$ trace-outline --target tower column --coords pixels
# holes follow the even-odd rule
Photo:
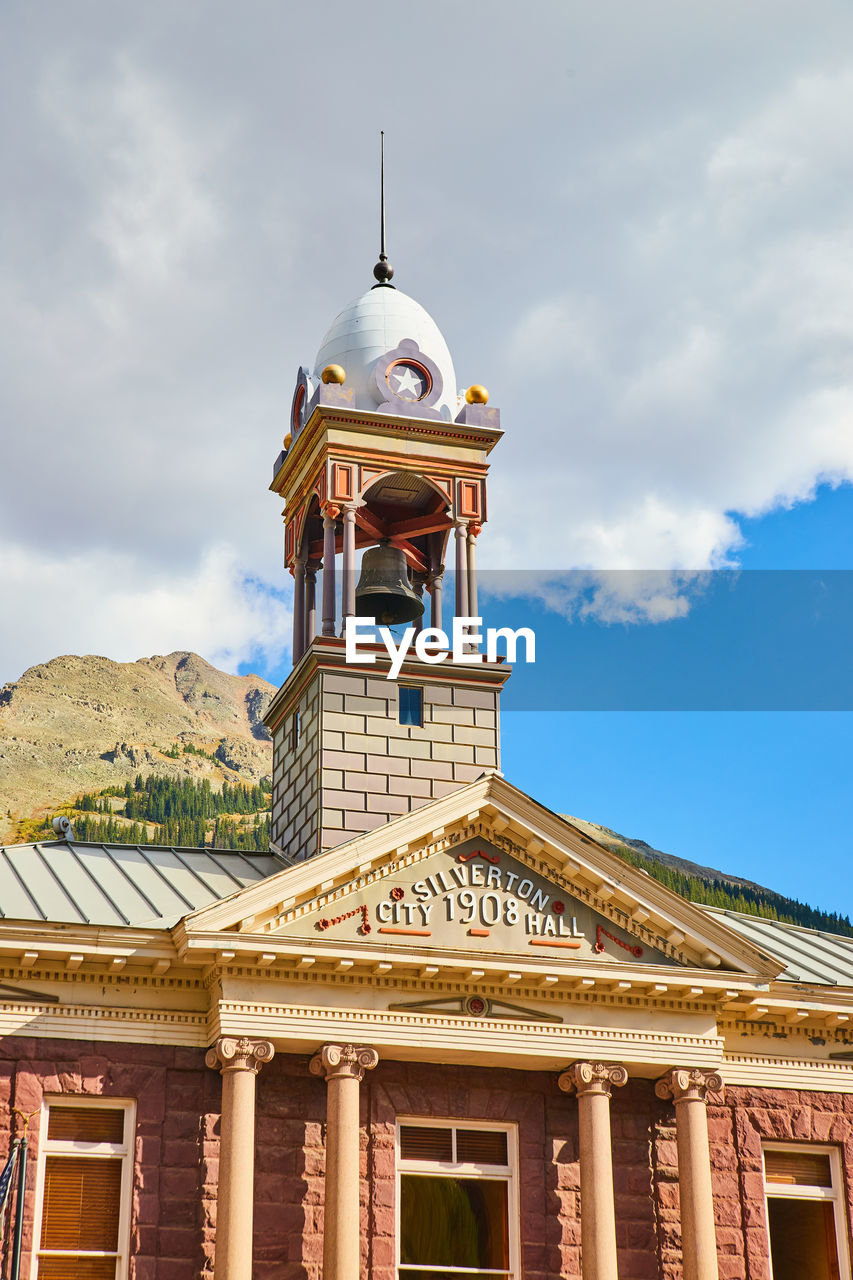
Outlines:
[[[373,1048],[360,1046],[327,1044],[310,1060],[309,1068],[312,1074],[325,1077],[327,1084],[326,1157],[323,1250],[323,1280],[359,1280],[360,1244],[359,1109],[359,1086],[365,1070],[374,1069],[378,1062],[378,1054]]]
[[[417,572],[413,574],[413,588],[418,599],[423,603],[424,587],[428,579],[428,575],[421,572]],[[422,613],[413,623],[416,633],[420,633],[424,627],[424,614]]]
[[[293,617],[293,666],[297,665],[304,653],[305,648],[305,558],[301,553],[294,561],[294,594]]]
[[[558,1077],[559,1088],[565,1092],[576,1092],[578,1098],[581,1218],[582,1280],[618,1280],[610,1121],[610,1101],[612,1086],[623,1086],[627,1081],[627,1072],[623,1066],[579,1061]]]
[[[706,1097],[708,1090],[715,1092],[722,1088],[722,1080],[718,1073],[701,1070],[673,1069],[656,1082],[655,1091],[658,1097],[673,1100],[675,1105],[679,1188],[684,1280],[718,1280],[718,1272],[707,1117]]]
[[[431,628],[442,629],[442,592],[444,565],[437,565],[429,575],[428,584],[431,600]]]
[[[214,1069],[219,1068],[222,1076],[222,1099],[214,1280],[251,1280],[252,1267],[255,1139],[255,1078],[260,1067],[274,1057],[274,1048],[270,1041],[223,1037],[206,1054],[206,1065]]]
[[[343,512],[344,521],[343,540],[343,589],[342,616],[345,622],[347,617],[355,616],[355,509],[351,506],[346,506]]]
[[[467,548],[468,603],[468,614],[472,617],[478,616],[478,600],[476,562],[476,540],[482,529],[481,525],[472,523],[468,525]]]
[[[335,589],[336,525],[338,509],[331,506],[325,506],[323,513],[324,546],[322,566],[323,570],[322,601],[322,635],[334,637],[336,612]]]
[[[308,648],[313,640],[316,633],[316,575],[320,562],[313,560],[306,563],[305,576],[305,628],[304,649]]]
[[[467,616],[468,612],[467,536],[467,521],[456,521],[454,528],[456,542],[455,547],[455,613],[457,617]]]

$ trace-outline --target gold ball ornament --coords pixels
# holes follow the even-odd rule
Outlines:
[[[288,450],[290,448],[292,441],[292,434],[289,432],[284,435],[283,441],[284,450]]]
[[[321,377],[323,384],[344,384],[346,376],[344,368],[337,364],[329,364],[322,371]]]
[[[468,388],[465,394],[465,398],[468,404],[482,404],[484,405],[488,403],[489,395],[488,390],[483,386],[479,384],[474,384]]]

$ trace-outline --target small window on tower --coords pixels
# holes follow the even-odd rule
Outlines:
[[[301,720],[299,712],[295,712],[292,719],[291,730],[291,748],[294,752],[297,748],[301,734]]]
[[[421,687],[415,686],[398,686],[398,720],[401,725],[421,727],[423,723],[423,691]]]

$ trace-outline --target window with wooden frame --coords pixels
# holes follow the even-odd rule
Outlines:
[[[766,1143],[763,1148],[765,1190],[767,1206],[768,1239],[772,1280],[851,1280],[840,1152],[832,1146]]]
[[[38,1163],[38,1190],[34,1228],[35,1251],[32,1280],[127,1280],[135,1121],[135,1102],[76,1096],[45,1100]]]
[[[397,1125],[397,1235],[399,1280],[463,1280],[467,1277],[482,1277],[486,1280],[515,1280],[519,1277],[516,1132],[514,1126],[487,1125],[476,1122],[423,1121],[402,1119]]]

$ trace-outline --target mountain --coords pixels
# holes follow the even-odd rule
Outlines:
[[[710,882],[721,881],[735,887],[761,893],[772,892],[755,882],[727,872],[723,872],[659,850],[640,839],[625,836],[605,826],[593,822],[567,815],[561,815],[593,839],[611,849],[628,850],[637,855],[640,862],[649,861],[682,873],[687,876]]]
[[[268,783],[272,766],[271,741],[261,719],[276,689],[260,677],[227,675],[190,651],[120,663],[98,656],[64,656],[28,669],[18,681],[0,687],[0,842],[43,838],[44,821],[76,801],[73,814],[79,839],[218,844],[222,847],[263,848],[269,840]],[[575,826],[692,901],[788,920],[834,932],[853,933],[848,918],[815,910],[746,879],[663,852],[602,825],[565,815]]]
[[[276,689],[256,675],[234,676],[218,670],[195,653],[177,652],[122,664],[99,656],[63,656],[28,669],[19,679],[0,688],[0,839],[19,839],[21,822],[48,817],[56,808],[84,792],[97,792],[152,773],[171,778],[209,778],[215,789],[223,782],[257,783],[271,774],[271,741],[261,719]]]
[[[848,916],[834,911],[825,911],[785,896],[745,878],[711,868],[658,850],[641,840],[626,837],[602,825],[563,815],[573,825],[670,889],[695,903],[787,922],[834,934],[853,936],[853,926]]]

